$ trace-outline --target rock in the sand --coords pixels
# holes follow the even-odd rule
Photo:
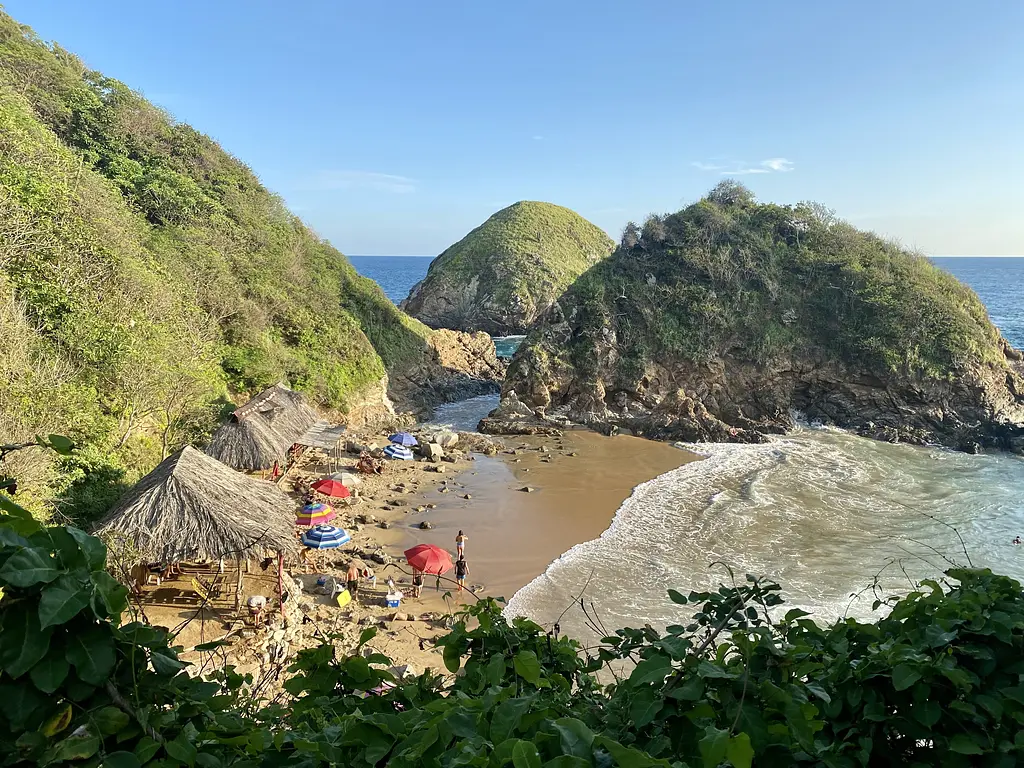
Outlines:
[[[393,499],[388,501],[388,504],[393,507],[403,506],[407,505],[407,501],[403,499]]]
[[[442,457],[442,461],[450,463],[455,463],[458,459],[453,455],[449,455],[447,454]]]
[[[422,455],[430,461],[435,462],[441,461],[445,456],[445,452],[440,444],[432,442],[424,444],[421,448]]]
[[[521,492],[530,493],[534,492],[536,490],[532,487],[528,486],[525,486],[519,489]]]
[[[390,617],[390,621],[400,621],[405,622],[412,620],[408,613],[396,612]]]
[[[472,498],[471,494],[470,494],[466,493],[468,494],[464,494],[463,498],[467,500],[469,500]]]
[[[446,469],[440,465],[433,465],[426,467],[427,471],[431,471],[437,473],[445,473]]]
[[[383,520],[378,523],[378,526],[382,529],[389,529],[392,527],[391,523],[385,520]]]
[[[429,503],[425,505],[427,509],[436,509],[437,505],[434,503]]]
[[[440,493],[448,493],[450,489],[446,487],[442,487],[438,489],[439,494]]]
[[[433,524],[428,521],[422,521],[418,527],[423,530],[429,530],[434,528]]]
[[[447,449],[455,447],[459,441],[459,435],[450,431],[439,431],[430,436],[430,442],[437,443],[443,448]]]

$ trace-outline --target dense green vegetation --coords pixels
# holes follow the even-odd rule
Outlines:
[[[800,610],[782,611],[779,585],[753,577],[710,593],[668,594],[679,607],[680,625],[619,630],[588,650],[525,619],[506,620],[492,598],[472,606],[441,643],[446,670],[428,670],[416,679],[396,680],[387,670],[391,660],[368,649],[377,629],[367,628],[354,655],[341,653],[325,634],[323,646],[299,652],[283,685],[292,699],[268,703],[253,695],[261,683],[218,664],[205,678],[191,675],[164,631],[125,619],[128,592],[107,573],[103,543],[72,527],[44,527],[0,493],[0,765],[227,768],[286,766],[475,766],[497,768],[606,768],[795,766],[1014,766],[1024,754],[1024,597],[1020,583],[984,570],[953,568],[941,582],[927,581],[902,598],[879,597],[892,611],[871,624],[849,619],[821,627]],[[53,447],[66,450],[68,441],[51,437]],[[199,650],[217,652],[217,642]]]
[[[179,123],[123,84],[92,70],[58,45],[49,46],[0,11],[0,366],[0,426],[6,438],[21,439],[60,424],[86,449],[57,467],[42,459],[14,467],[33,506],[57,494],[88,515],[103,508],[118,488],[184,442],[200,439],[214,425],[230,391],[251,391],[285,380],[323,406],[344,411],[351,398],[386,372],[424,355],[427,328],[398,311],[374,283],[359,276],[342,255],[303,226],[247,167],[188,125]]]
[[[603,231],[570,209],[544,202],[521,201],[499,211],[457,243],[447,249],[431,263],[428,274],[407,301],[408,311],[433,325],[464,330],[485,330],[492,333],[521,332],[580,275],[610,253],[614,244]],[[477,285],[475,293],[465,294],[471,284]],[[511,327],[501,328],[494,325],[502,322]]]
[[[1002,360],[997,333],[975,293],[921,256],[836,219],[832,212],[815,203],[790,206],[757,203],[750,192],[736,182],[723,182],[703,199],[671,215],[649,217],[642,227],[630,223],[615,254],[586,273],[567,294],[564,305],[575,309],[573,347],[568,358],[585,370],[595,365],[594,343],[612,330],[624,357],[622,371],[625,379],[640,374],[648,362],[673,358],[702,364],[722,355],[756,363],[793,358],[840,361],[855,369],[884,376],[896,372],[911,377],[954,377],[969,365]]]

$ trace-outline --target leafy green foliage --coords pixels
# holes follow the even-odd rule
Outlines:
[[[648,217],[642,229],[630,224],[617,251],[581,277],[568,291],[563,304],[573,320],[566,362],[585,373],[596,364],[595,344],[614,337],[624,358],[616,364],[624,386],[637,382],[651,362],[679,359],[701,364],[723,356],[758,364],[792,358],[841,362],[855,370],[884,377],[894,372],[911,377],[949,379],[970,366],[1003,361],[997,333],[975,293],[929,261],[875,235],[858,231],[818,204],[804,203],[794,206],[756,203],[751,192],[735,182],[723,182],[704,199],[672,215]]]
[[[521,201],[499,211],[457,243],[448,248],[432,262],[427,275],[406,304],[410,312],[434,323],[431,306],[438,296],[446,296],[443,306],[459,315],[449,327],[496,332],[509,329],[487,327],[491,313],[508,313],[508,323],[530,322],[583,273],[611,252],[614,244],[605,232],[573,211],[550,203]],[[474,295],[453,310],[449,306],[452,296],[464,296],[469,286],[476,286]]]
[[[0,10],[0,379],[0,419],[18,440],[61,426],[81,449],[57,461],[18,459],[24,502],[38,514],[57,496],[85,522],[102,513],[122,489],[180,445],[201,440],[214,428],[229,389],[252,392],[280,381],[288,382],[324,406],[342,411],[389,370],[412,364],[427,355],[427,328],[398,311],[373,282],[361,277],[339,252],[315,236],[240,162],[192,127],[179,123],[120,82],[89,69],[73,55],[55,45],[47,45]]]

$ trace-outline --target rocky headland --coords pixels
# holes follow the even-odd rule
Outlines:
[[[601,229],[567,208],[543,202],[522,201],[499,211],[457,243],[447,249],[431,263],[427,276],[413,288],[401,308],[431,327],[475,332],[481,330],[493,336],[522,335],[563,291],[583,273],[611,253],[614,244]]]
[[[629,225],[617,252],[581,277],[544,315],[511,363],[499,408],[480,424],[483,430],[498,433],[534,433],[574,423],[607,432],[626,431],[653,438],[685,441],[758,442],[793,428],[796,414],[884,440],[941,444],[973,453],[987,448],[1024,451],[1024,369],[1020,353],[1003,340],[974,292],[924,258],[842,222],[821,206],[758,204],[743,186],[725,181],[700,201],[670,216],[650,216],[642,227]]]

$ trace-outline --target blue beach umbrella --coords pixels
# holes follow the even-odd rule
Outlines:
[[[409,448],[399,445],[393,444],[384,448],[383,453],[389,458],[399,460],[413,460],[414,456]]]
[[[418,445],[417,439],[409,433],[405,432],[400,432],[392,435],[388,438],[390,442],[401,446],[410,447]]]
[[[339,547],[351,541],[350,535],[343,529],[331,525],[321,524],[314,527],[304,533],[301,539],[303,546],[314,549],[327,549]]]

